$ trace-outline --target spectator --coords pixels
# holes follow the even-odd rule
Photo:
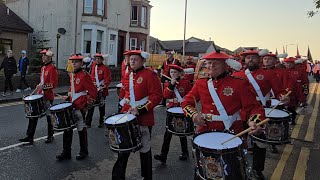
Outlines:
[[[12,50],[8,50],[7,53],[7,55],[3,60],[0,67],[0,72],[3,68],[4,69],[5,79],[5,85],[4,90],[2,94],[2,96],[6,96],[6,93],[8,89],[8,85],[9,87],[11,92],[7,95],[12,95],[13,93],[13,86],[11,80],[12,76],[17,73],[17,67],[15,58],[13,56]]]
[[[31,90],[31,89],[27,82],[26,81],[26,74],[28,73],[29,67],[29,60],[26,56],[26,51],[24,50],[22,50],[22,56],[19,60],[19,63],[18,67],[20,74],[20,81],[18,89],[17,88],[16,92],[21,92],[22,87],[23,83],[22,85],[23,82],[26,87],[27,88],[23,90],[26,91]]]

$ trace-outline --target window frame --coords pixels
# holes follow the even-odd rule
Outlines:
[[[94,0],[84,0],[83,3],[84,1],[83,8],[83,13],[86,14],[93,14],[94,10],[93,3],[94,5]],[[91,8],[91,12],[86,12],[86,8]],[[87,2],[90,1],[91,1],[91,6],[87,6]]]
[[[130,25],[133,26],[138,26],[139,22],[139,5],[132,5],[131,8],[131,12]],[[134,7],[136,7],[136,19],[134,19]]]
[[[93,37],[92,36],[93,29],[83,29],[84,36],[83,37],[83,53],[86,54],[91,54],[92,52],[91,53],[92,41]],[[84,43],[89,40],[86,40],[85,35],[85,31],[89,31],[90,37],[90,51],[89,52],[85,51],[87,50],[87,43]]]
[[[137,46],[138,39],[136,38],[130,38],[129,41],[129,49],[131,50],[136,50]],[[133,39],[135,42],[135,46],[133,46],[132,45],[131,41],[132,42]],[[133,49],[132,47],[133,47],[135,48]]]
[[[105,0],[96,0],[96,12],[98,16],[104,16],[105,14]],[[103,9],[99,9],[99,1],[103,2],[102,3],[102,4],[101,8]],[[103,12],[100,14],[99,15],[99,10]]]
[[[6,55],[7,54],[7,50],[12,50],[13,48],[13,39],[10,39],[0,38],[0,45],[8,45],[11,47],[8,49],[4,49],[4,50],[0,55]],[[3,43],[3,41],[10,41],[10,43]]]
[[[140,17],[141,15],[140,20],[140,26],[146,28],[147,26],[147,7],[143,5],[141,6],[141,10]],[[143,14],[143,10],[144,8],[144,12]]]

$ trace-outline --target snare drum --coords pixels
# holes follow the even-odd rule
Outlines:
[[[285,144],[290,143],[289,128],[289,122],[291,119],[291,113],[285,110],[275,109],[268,115],[268,114],[271,110],[271,108],[265,108],[265,112],[266,116],[270,119],[267,123],[265,127],[265,131],[264,132],[266,139],[265,139],[252,135],[253,140],[255,140],[263,143],[274,144]]]
[[[72,103],[64,102],[66,103],[61,103],[53,106],[49,108],[49,110],[51,113],[51,118],[54,129],[54,130],[58,131],[62,131],[68,129],[73,128],[77,125],[75,117],[74,119],[74,114],[73,110]]]
[[[181,136],[185,136],[192,135],[194,132],[194,126],[191,118],[189,118],[185,117],[183,111],[181,107],[175,107],[167,109],[167,118],[166,127],[168,131],[175,135]]]
[[[238,137],[228,142],[223,145],[221,143],[235,136],[232,134],[220,132],[206,132],[204,133],[198,134],[194,137],[193,142],[193,151],[195,160],[196,172],[197,177],[204,179],[227,179],[234,180],[232,179],[242,180],[246,179],[246,165],[241,145],[242,145],[242,140]]]
[[[99,106],[100,107],[104,105],[105,103],[105,97],[103,97],[103,95],[102,91],[98,91],[98,92],[94,106]]]
[[[135,116],[131,114],[123,114],[119,113],[121,114],[112,115],[106,118],[104,122],[106,127],[106,133],[108,136],[109,143],[111,150],[113,150],[119,152],[134,152],[140,150],[142,147],[141,134],[140,130],[136,116]]]
[[[271,99],[271,106],[269,107],[273,107],[277,105],[280,101],[276,99]],[[275,108],[280,109],[284,109],[284,105],[282,102]]]
[[[23,98],[24,102],[25,112],[27,118],[32,118],[41,117],[45,115],[46,114],[44,106],[43,96],[42,94],[38,94],[36,95],[28,95]]]

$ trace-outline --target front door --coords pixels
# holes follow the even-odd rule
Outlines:
[[[125,46],[124,48],[125,45],[124,42],[125,44],[124,40],[125,42],[125,38],[124,36],[120,36],[119,34],[118,41],[118,59],[117,64],[121,66],[122,62],[124,58],[124,55],[123,54],[125,50]]]
[[[110,61],[109,65],[116,65],[117,61],[117,34],[111,33],[110,32],[109,41],[108,49],[109,57],[109,63]]]

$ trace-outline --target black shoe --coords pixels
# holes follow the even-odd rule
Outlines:
[[[275,154],[279,154],[277,153],[279,152],[276,146],[274,145],[272,145],[272,151],[271,152]]]
[[[185,161],[186,160],[187,160],[189,155],[187,154],[189,153],[182,153],[181,155],[180,153],[179,160]]]
[[[102,128],[103,126],[103,124],[99,124],[98,128]]]
[[[43,143],[51,143],[54,139],[54,137],[52,136],[48,136],[45,142]]]
[[[86,122],[86,126],[87,128],[91,128],[91,124],[87,124]]]
[[[265,178],[262,172],[260,171],[252,170],[251,176],[251,180],[265,180]]]
[[[154,158],[159,161],[163,163],[166,163],[166,157],[162,155],[154,155]]]
[[[88,154],[87,153],[83,153],[79,152],[81,153],[77,154],[76,159],[79,160],[86,159],[84,158],[88,157]]]
[[[71,158],[71,154],[67,154],[63,152],[61,154],[56,156],[56,159],[60,161],[66,160],[70,160]]]
[[[33,138],[27,137],[26,138],[20,139],[18,140],[21,142],[28,142],[33,144]]]
[[[296,123],[294,122],[292,122],[291,125],[296,125]]]

